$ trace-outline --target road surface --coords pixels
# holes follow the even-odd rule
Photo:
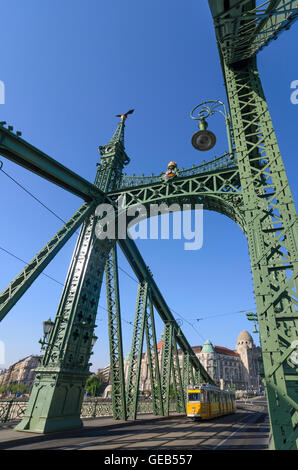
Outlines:
[[[184,416],[173,416],[161,419],[143,419],[139,422],[114,424],[110,426],[99,426],[94,419],[92,426],[88,426],[88,420],[84,421],[85,427],[79,430],[51,435],[39,435],[13,431],[7,431],[10,438],[5,441],[4,428],[1,433],[0,449],[19,450],[39,450],[43,449],[76,450],[104,450],[113,451],[148,450],[153,451],[182,450],[264,450],[268,449],[269,425],[266,400],[260,398],[253,400],[253,404],[241,402],[237,404],[237,413],[221,417],[208,421],[194,422]]]

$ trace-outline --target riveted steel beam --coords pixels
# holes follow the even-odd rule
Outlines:
[[[163,415],[163,404],[161,386],[161,381],[158,355],[156,335],[155,327],[154,310],[151,298],[151,294],[149,289],[148,296],[149,309],[146,310],[145,323],[145,328],[147,347],[147,357],[150,377],[151,389],[152,402],[153,408],[153,413],[157,415]]]
[[[103,194],[97,187],[47,155],[12,132],[0,125],[0,154],[12,161],[44,178],[77,196],[87,201],[91,201],[97,198],[102,199]]]
[[[123,358],[122,333],[119,291],[118,266],[116,245],[115,244],[111,250],[105,266],[108,319],[109,340],[110,360],[110,381],[112,388],[112,406],[114,419],[119,419],[126,420],[126,414],[125,385]]]
[[[148,297],[148,285],[145,281],[144,283],[139,283],[135,317],[132,341],[130,352],[130,354],[126,394],[126,400],[127,416],[132,419],[136,419],[138,401],[139,389],[140,372],[142,356],[143,345],[145,324],[146,312]]]
[[[174,335],[173,342],[172,368],[173,380],[175,390],[176,404],[176,411],[179,412],[184,413],[186,412],[184,392],[180,365],[176,339]]]
[[[235,67],[224,65],[224,71],[236,147],[245,221],[245,232],[247,237],[250,255],[263,359],[264,379],[267,395],[272,434],[271,447],[277,449],[298,449],[297,425],[298,411],[292,404],[298,402],[297,387],[298,378],[297,369],[293,355],[298,339],[298,324],[297,301],[298,279],[298,232],[297,215],[284,166],[256,65],[256,60],[253,58]]]
[[[182,374],[183,388],[184,394],[185,408],[186,410],[187,402],[187,389],[191,382],[190,377],[190,366],[189,353],[184,353],[183,351],[182,356]]]
[[[298,0],[268,0],[257,6],[255,0],[228,1],[222,0],[209,0],[209,6],[213,17],[217,41],[224,62],[229,65],[248,59],[254,56],[262,49],[275,39],[284,31],[289,29],[298,18]]]
[[[169,415],[169,403],[170,379],[171,375],[172,355],[173,331],[173,326],[172,322],[165,323],[163,338],[162,356],[161,371],[161,383],[162,397],[164,409],[164,415],[167,416]]]

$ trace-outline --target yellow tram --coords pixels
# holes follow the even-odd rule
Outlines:
[[[187,416],[197,420],[197,418],[204,419],[211,419],[220,416],[237,412],[236,411],[235,391],[229,390],[222,390],[218,387],[207,384],[201,384],[197,386],[189,386],[187,392]]]

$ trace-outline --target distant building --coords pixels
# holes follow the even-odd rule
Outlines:
[[[236,344],[236,349],[232,350],[221,346],[213,346],[210,341],[206,341],[202,348],[200,346],[193,349],[202,364],[212,378],[216,381],[220,383],[222,387],[233,385],[236,390],[259,390],[260,386],[259,367],[258,359],[261,355],[261,348],[255,346],[252,337],[247,331],[243,330],[238,336]]]
[[[14,364],[7,369],[4,373],[0,375],[0,387],[4,385],[13,384],[22,384],[27,385],[29,392],[33,385],[35,374],[34,369],[39,365],[39,360],[42,356],[35,355],[31,355]]]
[[[110,365],[109,365],[104,368],[98,369],[96,374],[101,374],[104,379],[105,382],[108,383],[110,382]]]
[[[213,346],[210,340],[206,341],[203,346],[193,346],[192,349],[212,379],[222,387],[228,387],[232,386],[239,391],[258,391],[263,390],[263,385],[259,376],[259,366],[258,359],[261,355],[261,348],[255,345],[251,336],[247,331],[243,330],[238,336],[236,344],[235,351],[222,346]],[[147,357],[147,353],[143,353],[141,365],[140,378],[140,391],[146,393],[150,393],[151,386],[150,381],[150,375]],[[128,379],[129,355],[124,359],[124,371],[126,383]],[[157,346],[159,359],[159,363],[161,363],[163,341],[160,341]],[[182,363],[182,350],[178,351],[180,365]],[[108,371],[111,366],[107,366],[104,370]]]

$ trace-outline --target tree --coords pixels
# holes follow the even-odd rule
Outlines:
[[[3,384],[0,388],[0,393],[9,393],[14,394],[18,393],[23,394],[27,392],[28,390],[28,388],[26,384],[18,383],[9,383],[7,384]]]
[[[85,389],[87,393],[94,397],[97,396],[102,393],[106,385],[103,378],[101,374],[94,374],[88,378],[86,382]]]

